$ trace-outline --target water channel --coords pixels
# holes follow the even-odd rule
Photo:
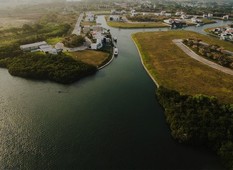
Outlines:
[[[119,56],[107,67],[101,70],[95,75],[84,79],[72,85],[61,85],[47,81],[33,81],[11,76],[6,69],[0,69],[0,165],[0,169],[149,169],[168,170],[172,169],[187,170],[191,169],[195,170],[204,169],[216,170],[223,169],[217,156],[207,150],[181,145],[172,139],[169,129],[165,121],[163,110],[156,99],[155,92],[156,87],[143,68],[137,51],[131,39],[131,33],[142,31],[165,31],[168,29],[138,29],[127,30],[110,28],[113,35],[118,37]],[[100,16],[97,21],[102,23],[104,27],[108,28],[104,20],[104,16]],[[189,27],[189,29],[200,32],[204,27]],[[226,24],[220,22],[216,25]]]

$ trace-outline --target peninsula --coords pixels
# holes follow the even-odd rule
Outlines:
[[[207,146],[215,151],[223,159],[224,163],[228,168],[233,167],[232,156],[232,152],[231,151],[233,147],[232,138],[233,138],[232,127],[233,122],[231,118],[233,115],[233,75],[224,73],[221,69],[218,70],[196,60],[191,57],[176,45],[176,41],[173,39],[200,39],[209,44],[216,44],[232,52],[233,48],[231,43],[219,40],[215,38],[188,31],[170,31],[168,32],[137,33],[132,36],[138,48],[145,66],[151,76],[158,84],[157,96],[161,104],[165,110],[166,119],[171,129],[172,136],[180,142],[201,146]]]

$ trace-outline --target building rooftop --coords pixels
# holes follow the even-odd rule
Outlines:
[[[47,45],[47,42],[43,41],[42,42],[38,42],[30,44],[21,45],[20,48],[23,49],[33,47],[38,46],[38,47],[42,45]]]

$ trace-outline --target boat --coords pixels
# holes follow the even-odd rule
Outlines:
[[[115,47],[114,50],[114,55],[117,56],[118,54],[118,48]]]
[[[117,42],[117,37],[113,37],[114,42]]]

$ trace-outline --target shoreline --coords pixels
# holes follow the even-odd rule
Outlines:
[[[133,34],[131,34],[131,39],[132,39],[137,50],[140,57],[141,62],[144,68],[149,76],[155,84],[158,89],[160,86],[153,76],[152,75],[146,66],[143,59],[143,55],[139,48],[137,42],[136,44],[136,40],[135,37],[133,37],[135,33]]]
[[[114,54],[112,52],[112,56],[110,60],[102,66],[98,67],[97,68],[98,71],[106,67],[111,64],[114,59]]]

